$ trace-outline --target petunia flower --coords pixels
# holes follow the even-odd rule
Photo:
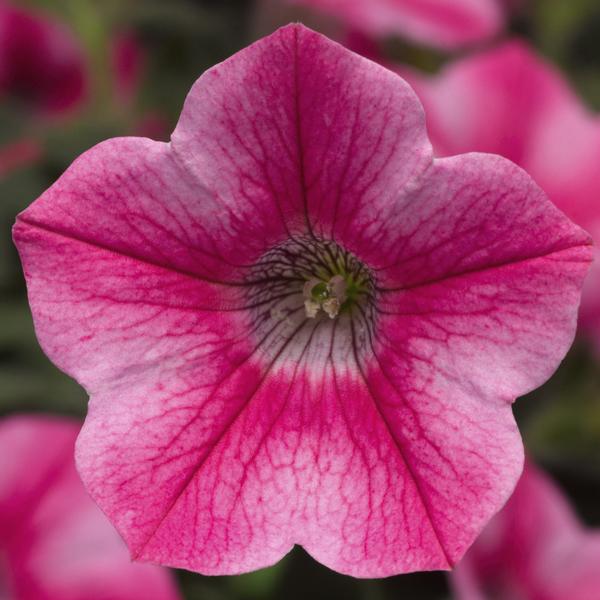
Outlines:
[[[323,564],[343,573],[371,577],[424,569],[446,569],[456,562],[509,496],[522,469],[522,444],[511,410],[511,401],[547,380],[572,343],[581,286],[590,258],[589,238],[552,205],[524,171],[501,157],[475,154],[433,161],[422,109],[413,91],[400,77],[300,25],[291,24],[206,72],[193,86],[169,145],[135,137],[108,140],[81,156],[51,188],[19,216],[13,234],[22,258],[37,334],[49,358],[83,384],[91,395],[88,415],[77,445],[78,468],[88,489],[125,538],[134,557],[212,574],[243,572],[275,563],[297,543]]]
[[[565,80],[554,68],[538,57],[523,42],[511,41],[493,50],[458,61],[433,78],[405,72],[425,105],[429,130],[437,155],[443,156],[472,151],[492,152],[504,155],[526,169],[560,209],[592,234],[596,241],[600,239],[600,117],[585,108]],[[581,314],[582,331],[592,339],[600,352],[600,264],[597,259],[585,289]]]
[[[131,563],[126,546],[101,512],[86,493],[76,472],[73,457],[75,441],[79,428],[77,423],[68,419],[39,416],[16,416],[0,420],[0,575],[0,596],[13,600],[176,600],[179,596],[169,572],[158,567]]]
[[[505,0],[283,0],[291,4],[301,4],[330,15],[351,28],[376,37],[398,35],[429,46],[442,48],[447,50],[482,41],[495,35],[502,28],[505,18]]]
[[[591,600],[600,597],[600,532],[585,530],[562,493],[548,477],[531,464],[527,464],[524,473],[507,505],[490,523],[450,576],[457,600],[488,600],[492,598],[499,600]]]
[[[46,115],[59,115],[79,105],[87,92],[87,80],[85,62],[83,51],[68,28],[46,16],[13,6],[0,0],[0,97],[12,97],[22,108]]]

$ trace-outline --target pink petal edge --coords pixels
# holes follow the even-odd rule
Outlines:
[[[349,27],[373,36],[399,35],[430,46],[450,50],[485,40],[499,32],[504,22],[506,9],[501,4],[499,0],[284,0],[290,3],[303,5],[333,16]]]

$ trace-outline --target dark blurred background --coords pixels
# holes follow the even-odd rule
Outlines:
[[[53,74],[51,51],[33,48],[31,57],[17,48],[19,71],[9,83],[0,81],[0,410],[3,415],[24,411],[47,412],[85,417],[86,395],[78,385],[55,368],[44,356],[35,339],[18,258],[9,235],[15,215],[52,184],[76,156],[97,142],[113,136],[143,135],[167,141],[191,84],[207,68],[288,21],[299,19],[329,35],[336,36],[336,24],[320,16],[284,6],[280,0],[251,1],[233,0],[22,0],[13,5],[29,9],[62,24],[59,35],[71,39],[65,52],[72,52],[72,73]],[[586,524],[600,526],[600,370],[588,347],[578,341],[552,381],[514,406],[529,454],[558,480]],[[332,573],[297,548],[276,567],[241,577],[205,577],[185,572],[177,573],[186,599],[212,600],[260,598],[378,600],[409,598],[439,599],[450,597],[444,573],[424,573],[364,582]],[[537,50],[559,66],[589,107],[600,111],[600,2],[596,0],[541,0],[525,3],[513,16],[506,34],[524,36]],[[382,44],[387,59],[434,71],[453,56],[391,38]],[[67,96],[58,98],[50,88],[42,94],[38,87],[66,77],[61,89]]]

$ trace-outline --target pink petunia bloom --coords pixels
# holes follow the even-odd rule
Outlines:
[[[556,70],[539,58],[523,42],[511,41],[491,51],[459,61],[432,78],[405,72],[425,105],[429,131],[436,153],[440,156],[472,151],[494,152],[507,157],[526,169],[560,209],[592,234],[597,242],[600,238],[600,118],[588,111]],[[581,327],[600,349],[600,262],[596,261],[586,285],[581,314]]]
[[[0,0],[0,98],[8,96],[14,98],[23,107],[45,115],[57,115],[75,107],[84,99],[87,86],[86,69],[83,51],[79,46],[72,34],[65,26],[45,16],[14,7]]]
[[[0,597],[12,600],[165,600],[176,600],[179,596],[169,572],[158,567],[131,563],[127,548],[101,512],[86,493],[76,472],[73,457],[75,440],[79,429],[77,423],[68,419],[37,416],[17,416],[0,420]]]
[[[496,34],[501,28],[505,19],[504,0],[284,0],[293,4],[302,4],[331,15],[349,27],[374,36],[399,35],[430,46],[448,49],[452,49],[484,40]]]
[[[490,523],[451,575],[452,584],[458,600],[581,600],[595,600],[600,597],[600,532],[591,532],[584,529],[566,500],[550,479],[531,464],[527,464],[514,493],[507,505]]]
[[[239,573],[275,563],[296,543],[332,569],[357,576],[381,576],[422,569],[446,569],[456,562],[511,493],[522,467],[522,444],[511,410],[511,400],[541,384],[552,374],[573,340],[581,286],[590,258],[589,237],[558,211],[524,171],[501,157],[475,154],[434,161],[421,105],[408,85],[392,72],[297,24],[282,29],[206,72],[192,88],[169,145],[139,138],[112,139],[83,154],[45,194],[19,216],[13,234],[22,258],[38,337],[49,357],[90,391],[89,413],[77,445],[77,465],[89,491],[122,533],[135,557],[209,573]]]

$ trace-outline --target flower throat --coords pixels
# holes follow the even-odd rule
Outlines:
[[[291,308],[302,304],[305,318],[314,319],[324,316],[334,319],[338,316],[351,313],[356,309],[363,310],[373,297],[373,281],[369,270],[352,254],[334,242],[311,237],[292,239],[273,248],[264,255],[252,270],[251,279],[254,299],[268,301],[269,297],[277,304],[285,298],[295,297],[295,304],[283,303]]]

